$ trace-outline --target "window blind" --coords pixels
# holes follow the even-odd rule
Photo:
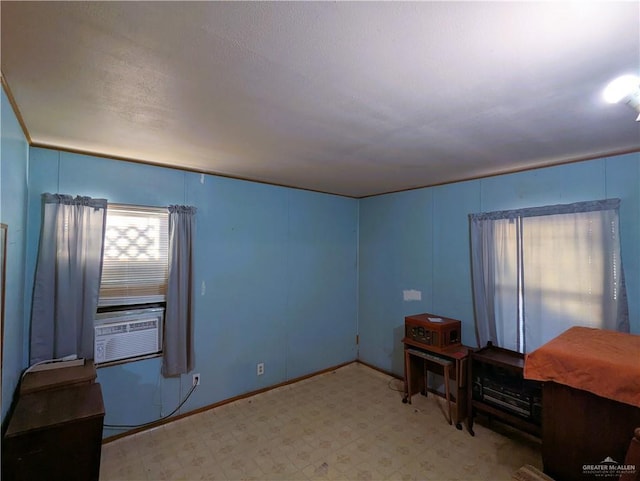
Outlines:
[[[106,226],[99,306],[112,306],[164,302],[166,293],[168,272],[168,209],[117,204],[109,204],[107,210]]]

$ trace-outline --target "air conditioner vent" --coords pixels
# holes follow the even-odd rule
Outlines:
[[[156,353],[161,350],[162,342],[162,325],[164,313],[164,308],[150,308],[124,311],[103,312],[97,315],[95,321],[94,360],[96,364]]]

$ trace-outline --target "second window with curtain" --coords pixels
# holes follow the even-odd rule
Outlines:
[[[530,352],[574,325],[628,331],[628,314],[621,258],[618,219],[619,199],[608,200],[470,215],[474,301],[478,342],[482,347],[488,341],[505,348],[521,352]]]

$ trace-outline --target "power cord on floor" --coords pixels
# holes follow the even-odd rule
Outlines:
[[[156,420],[134,425],[107,424],[103,424],[105,428],[133,428],[144,427],[165,420],[173,415],[184,405],[196,388],[197,384],[192,386],[192,387],[185,397],[180,403],[171,413]]]

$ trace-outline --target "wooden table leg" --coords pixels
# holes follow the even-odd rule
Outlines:
[[[402,402],[406,404],[407,403],[411,404],[411,379],[410,358],[410,354],[405,350],[404,354],[405,358],[405,366],[404,393],[404,397]]]
[[[448,422],[451,426],[452,422],[451,406],[450,387],[449,378],[450,364],[448,364],[443,366],[444,373],[445,389],[445,395],[448,407]]]
[[[426,361],[422,360],[423,374],[423,383],[424,385],[423,390],[423,394],[425,397],[428,396],[428,366]]]

